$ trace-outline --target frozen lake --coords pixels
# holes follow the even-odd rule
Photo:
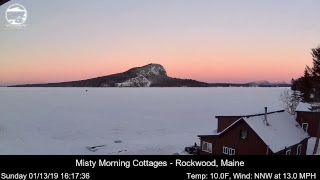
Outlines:
[[[185,146],[189,146],[199,142],[197,135],[211,133],[216,127],[215,115],[239,115],[255,113],[263,113],[265,105],[271,110],[278,110],[283,109],[280,104],[279,97],[284,88],[238,88],[234,87],[222,88],[15,88],[1,87],[0,92],[0,154],[136,154],[165,154],[182,153]],[[86,146],[104,146],[94,152],[89,151]],[[121,143],[114,143],[115,140],[121,140]]]

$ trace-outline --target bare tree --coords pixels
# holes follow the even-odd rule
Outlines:
[[[280,98],[280,102],[281,100],[282,104],[287,112],[292,115],[295,115],[295,112],[298,105],[301,100],[301,97],[299,92],[297,91],[291,91],[290,89],[286,89],[285,91],[281,93]]]

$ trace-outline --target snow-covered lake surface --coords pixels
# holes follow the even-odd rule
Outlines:
[[[215,130],[217,125],[214,116],[219,115],[239,115],[257,113],[263,113],[266,105],[270,111],[283,109],[279,101],[279,97],[284,88],[238,88],[234,87],[222,88],[15,88],[1,87],[0,92],[0,154],[86,154],[90,155],[101,154],[156,154],[163,155],[177,153],[183,154],[184,147],[200,143],[197,135],[211,133]],[[95,152],[90,151],[85,147],[104,145]],[[121,143],[114,143],[115,140],[121,140]]]

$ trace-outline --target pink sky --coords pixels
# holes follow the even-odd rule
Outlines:
[[[28,26],[24,29],[17,30],[0,28],[0,85],[5,85],[25,83],[37,83],[56,82],[85,79],[122,72],[134,67],[141,66],[151,63],[157,63],[164,66],[169,76],[181,78],[188,78],[208,82],[247,82],[261,80],[289,82],[293,78],[301,76],[306,65],[311,65],[312,59],[310,54],[311,50],[320,44],[319,38],[320,26],[318,22],[319,14],[316,8],[320,6],[319,1],[286,1],[282,2],[276,1],[246,2],[228,1],[220,3],[216,2],[201,1],[197,3],[190,1],[185,1],[184,5],[179,1],[164,1],[153,4],[139,1],[135,3],[127,1],[127,6],[115,1],[95,2],[84,2],[75,6],[73,2],[45,2],[37,0],[33,1],[21,1],[28,11]],[[4,14],[6,8],[14,2],[0,6],[0,14]],[[51,7],[50,11],[42,9],[44,5]],[[55,14],[50,12],[60,12]]]

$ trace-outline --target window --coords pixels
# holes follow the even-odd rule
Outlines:
[[[303,145],[299,144],[297,147],[297,155],[300,155],[301,153],[301,146]]]
[[[212,153],[212,143],[210,143],[203,141],[202,145],[202,149],[205,153],[206,152]]]
[[[212,143],[208,143],[208,152],[212,153]]]
[[[206,151],[208,147],[208,143],[204,141],[203,140],[202,146],[202,150],[205,151]]]
[[[229,148],[229,155],[235,155],[235,149]]]
[[[228,154],[229,151],[227,150],[230,148],[223,146],[223,154]]]
[[[226,155],[235,155],[235,149],[226,147],[227,146],[223,146],[222,153]]]
[[[286,155],[290,155],[291,154],[291,150],[290,149],[286,151]]]
[[[302,127],[305,131],[306,133],[308,129],[308,123],[302,123]]]
[[[248,133],[246,129],[241,129],[240,132],[240,138],[243,139],[247,139]]]

